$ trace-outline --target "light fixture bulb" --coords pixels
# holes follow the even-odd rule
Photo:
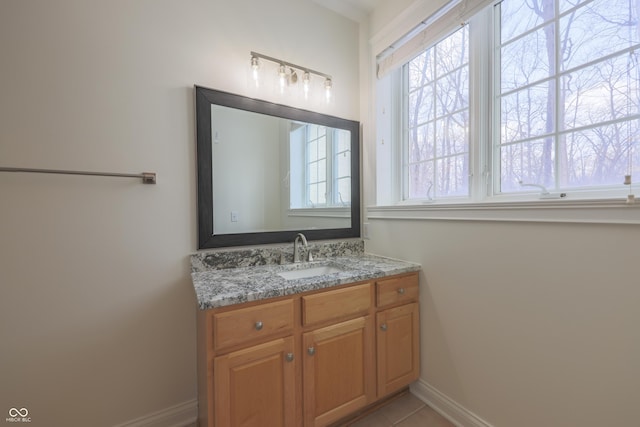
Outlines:
[[[330,102],[331,98],[332,87],[332,83],[331,79],[327,78],[326,77],[325,84],[325,93],[326,101],[329,102]]]
[[[286,85],[286,69],[284,64],[280,64],[278,73],[279,77],[279,82],[281,93],[283,92]]]
[[[305,71],[303,75],[303,84],[304,96],[306,100],[308,97],[310,86],[310,73],[307,71]]]
[[[258,57],[252,55],[251,59],[252,75],[256,86],[259,86],[259,68],[260,66]]]

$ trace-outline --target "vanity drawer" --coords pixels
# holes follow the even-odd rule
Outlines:
[[[302,317],[303,325],[307,325],[330,320],[336,318],[363,313],[368,311],[371,305],[371,285],[369,283],[306,296],[302,296]]]
[[[416,300],[418,297],[418,288],[419,282],[417,273],[406,276],[377,281],[376,288],[377,306],[380,307],[412,300]]]
[[[293,300],[285,300],[277,302],[268,303],[246,308],[214,314],[213,319],[213,336],[214,348],[217,350],[261,338],[293,330],[294,306]]]

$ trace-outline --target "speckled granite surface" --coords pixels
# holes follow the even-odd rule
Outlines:
[[[283,264],[272,263],[246,266],[241,262],[239,268],[216,268],[211,266],[205,271],[202,265],[196,265],[191,275],[199,306],[202,310],[275,297],[295,294],[344,284],[421,270],[418,264],[356,252],[354,253],[345,253],[310,262]],[[287,279],[277,273],[314,267],[329,266],[340,269],[340,271],[306,278]],[[197,263],[205,254],[195,254]]]
[[[197,253],[191,256],[191,262],[192,272],[200,272],[215,269],[220,269],[289,263],[293,263],[293,243],[283,245],[254,248],[210,251]],[[316,260],[341,256],[355,256],[364,254],[364,243],[361,239],[332,242],[310,242],[307,249],[301,247],[301,259],[307,259],[307,251],[310,251]]]

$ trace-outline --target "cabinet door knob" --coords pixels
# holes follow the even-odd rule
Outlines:
[[[314,355],[316,351],[314,347],[309,347],[308,350],[307,349],[309,355],[312,356]]]
[[[255,329],[259,331],[262,330],[263,326],[263,322],[259,321],[255,323]]]
[[[294,359],[294,354],[292,353],[287,353],[286,356],[286,361],[288,362],[292,362]]]
[[[405,293],[405,289],[403,288],[398,288],[397,292],[399,293],[397,294],[403,295]]]
[[[383,323],[380,327],[381,330],[383,331],[387,331],[388,327],[386,323]]]

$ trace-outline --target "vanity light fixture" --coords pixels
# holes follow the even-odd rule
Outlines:
[[[297,65],[275,58],[251,51],[251,65],[253,78],[257,87],[259,87],[259,73],[261,60],[265,60],[277,64],[278,68],[277,74],[279,91],[283,94],[288,86],[292,86],[297,84],[299,72],[302,74],[302,88],[305,99],[308,99],[312,89],[313,84],[312,75],[320,77],[324,79],[325,101],[330,102],[332,95],[332,90],[333,86],[332,79],[330,75]]]

